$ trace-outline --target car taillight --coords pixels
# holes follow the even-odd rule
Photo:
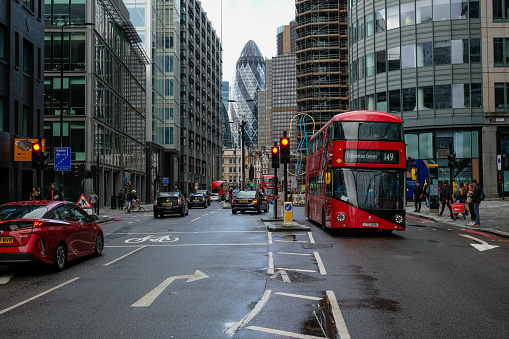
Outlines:
[[[255,199],[251,202],[253,203],[257,203],[258,201],[259,200]]]
[[[33,224],[34,227],[38,227],[43,226],[43,222],[39,221],[35,221]]]
[[[235,203],[235,199],[232,199],[232,204]]]
[[[38,241],[36,245],[37,249],[41,254],[42,256],[46,256],[46,253],[45,248],[43,244],[42,239],[39,237],[38,236]]]
[[[157,197],[154,201],[154,205],[157,205]]]
[[[181,198],[178,198],[178,203],[179,205],[182,204]]]

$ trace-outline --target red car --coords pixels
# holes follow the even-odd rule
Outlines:
[[[76,205],[72,203],[59,201],[27,201],[10,203],[0,206],[0,264],[6,264],[30,262],[39,262],[51,264],[59,271],[64,269],[68,261],[87,255],[93,254],[97,256],[101,256],[104,245],[104,238],[102,229],[96,222],[97,216],[89,215]]]

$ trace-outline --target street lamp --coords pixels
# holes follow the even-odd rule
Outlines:
[[[242,120],[241,121],[240,125],[241,127],[241,178],[242,176],[241,185],[241,190],[244,190],[245,184],[245,153],[244,155],[245,129],[246,121]],[[229,102],[254,102],[254,100],[253,99],[250,99],[246,100],[239,101],[235,100],[229,100]],[[233,123],[235,122],[230,122]]]
[[[61,92],[60,109],[60,147],[63,147],[63,119],[64,103],[63,105],[64,97],[64,90],[63,86],[64,78],[64,27],[69,26],[95,26],[95,23],[84,22],[82,23],[66,23],[62,24],[61,29],[61,40],[60,55],[61,59],[60,68],[60,88]],[[61,172],[60,182],[59,189],[60,193],[63,197],[63,187],[64,187],[63,183],[64,175],[62,170]]]

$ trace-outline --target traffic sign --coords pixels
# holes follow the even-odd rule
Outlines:
[[[123,178],[123,184],[127,184],[128,180],[127,178]]]
[[[169,177],[163,177],[162,182],[162,183],[166,185],[169,184]]]
[[[55,147],[54,150],[54,171],[70,171],[71,169],[71,148],[69,147]]]
[[[81,195],[79,198],[77,203],[76,204],[83,209],[89,214],[90,214],[92,207],[91,203],[88,201],[84,194],[81,194]]]

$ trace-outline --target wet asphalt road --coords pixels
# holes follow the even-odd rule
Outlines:
[[[221,204],[214,202],[208,209],[191,209],[189,216],[154,219],[151,213],[130,214],[123,220],[103,225],[106,247],[101,257],[78,260],[61,273],[53,273],[43,266],[0,266],[0,281],[9,281],[0,285],[0,330],[4,338],[272,338],[325,337],[324,331],[332,331],[331,320],[335,318],[342,337],[367,338],[508,338],[509,329],[507,296],[509,292],[509,240],[489,237],[443,224],[409,218],[407,230],[388,236],[368,231],[325,232],[305,220],[302,208],[295,208],[295,221],[311,226],[311,232],[269,233],[256,213],[232,215],[231,210],[221,209]],[[324,313],[327,297],[336,299],[339,309]],[[480,251],[470,244],[483,245],[483,241],[498,247]]]

